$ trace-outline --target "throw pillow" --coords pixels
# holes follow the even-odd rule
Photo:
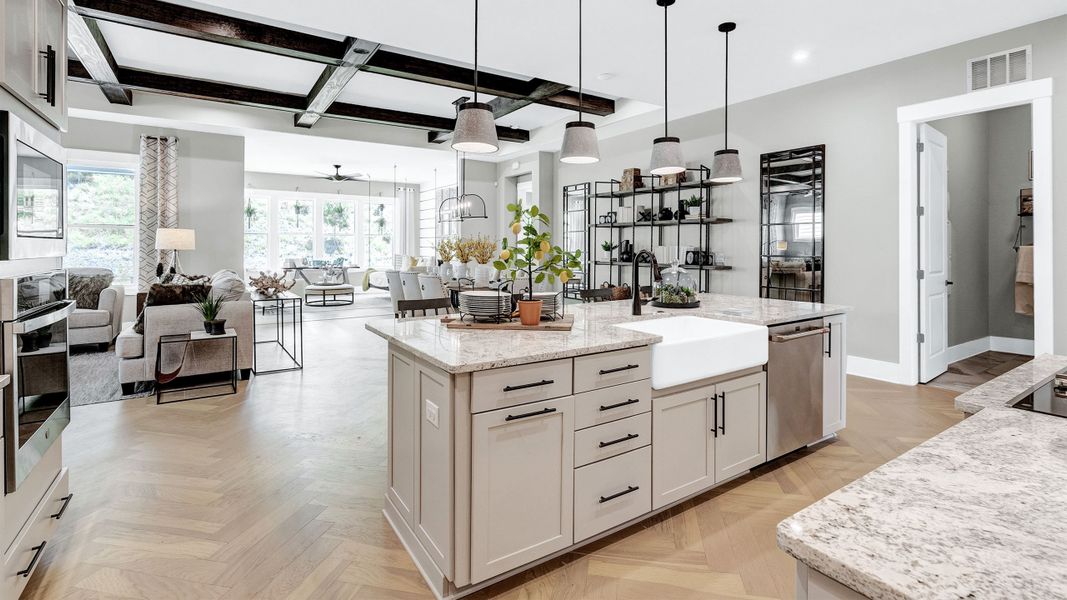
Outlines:
[[[221,297],[223,301],[233,301],[240,300],[246,290],[244,282],[236,272],[224,269],[217,272],[211,277],[210,282],[212,294],[218,297]]]
[[[160,283],[168,285],[210,285],[210,278],[206,275],[195,275],[179,273],[168,273],[161,278]]]
[[[111,285],[114,277],[112,271],[105,269],[81,269],[79,270],[69,270],[68,275],[68,295],[75,300],[77,308],[86,309],[98,309],[100,293]]]
[[[153,284],[148,291],[145,302],[145,309],[140,313],[134,326],[134,331],[140,334],[144,333],[145,312],[149,306],[187,304],[197,302],[206,296],[210,290],[207,285],[177,285]]]

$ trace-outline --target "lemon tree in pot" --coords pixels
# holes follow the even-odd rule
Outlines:
[[[573,275],[573,270],[580,267],[581,251],[567,252],[551,243],[550,220],[547,214],[540,212],[536,205],[524,208],[521,202],[507,205],[507,209],[513,213],[512,234],[516,237],[510,245],[508,237],[503,238],[498,260],[494,261],[494,267],[513,282],[524,273],[531,284],[523,299],[518,301],[520,321],[524,325],[531,326],[539,324],[543,301],[533,299],[533,285],[547,281],[553,285],[558,278],[561,283],[566,283]]]
[[[203,318],[205,332],[212,335],[220,335],[225,333],[225,325],[226,319],[219,319],[218,316],[223,306],[223,298],[208,292],[198,301],[194,305]]]

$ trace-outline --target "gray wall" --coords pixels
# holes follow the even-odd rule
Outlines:
[[[481,196],[485,202],[488,219],[473,219],[465,221],[460,224],[459,233],[464,236],[471,236],[484,235],[494,239],[500,237],[498,224],[499,220],[500,203],[496,173],[497,164],[489,162],[467,159],[465,163],[465,192]]]
[[[1060,17],[731,106],[730,142],[741,151],[746,181],[715,191],[716,213],[734,218],[737,222],[716,228],[711,250],[726,253],[736,270],[720,275],[715,290],[753,295],[758,291],[758,162],[760,153],[820,143],[827,144],[825,235],[826,239],[826,302],[851,305],[849,342],[852,355],[894,363],[899,361],[898,334],[898,130],[896,114],[900,106],[961,94],[965,91],[965,60],[993,52],[1033,44],[1033,78],[1052,77],[1058,92],[1053,101],[1055,143],[1059,150],[1054,157],[1054,186],[1067,194],[1067,97],[1067,17]],[[602,162],[591,166],[559,165],[556,180],[557,199],[562,185],[619,177],[627,166],[648,167],[651,143],[661,130],[659,125],[601,141]],[[714,151],[722,146],[722,112],[715,110],[674,121],[671,134],[680,135],[689,165],[710,164]],[[1067,245],[1061,243],[1056,249],[1056,312],[1067,315]],[[1067,201],[1054,200],[1056,229],[1067,229]],[[1056,349],[1067,352],[1067,319],[1059,319],[1056,326]],[[753,73],[749,76],[774,76],[769,73]]]
[[[1034,339],[1034,319],[1030,316],[1016,314],[1014,310],[1014,282],[1016,270],[1016,254],[1012,249],[1019,221],[1018,212],[1019,190],[1033,186],[1028,177],[1028,158],[1031,147],[1031,111],[1029,105],[990,112],[988,119],[989,166],[988,171],[989,223],[989,325],[990,335],[1011,338]],[[1024,243],[1031,244],[1033,239],[1032,218],[1025,217]],[[1056,259],[1060,267],[1067,259],[1067,249],[1062,241],[1057,248]],[[1058,196],[1067,199],[1067,188],[1060,187]],[[1056,150],[1061,158],[1067,150],[1062,146]],[[1067,115],[1061,111],[1055,117],[1062,121]],[[1061,175],[1065,164],[1062,158],[1058,163]],[[1061,202],[1056,210],[1063,212],[1065,203]],[[1063,287],[1056,294],[1067,293]],[[1064,346],[1057,345],[1058,351],[1062,352]]]
[[[142,134],[179,137],[178,181],[179,227],[196,229],[197,250],[182,252],[181,260],[184,270],[193,273],[212,273],[225,267],[243,274],[244,137],[240,137],[81,119],[71,119],[69,129],[62,139],[65,148],[139,154],[139,141]]]

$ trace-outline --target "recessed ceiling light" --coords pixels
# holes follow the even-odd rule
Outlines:
[[[616,75],[615,73],[607,72],[597,74],[596,79],[603,81],[609,80],[615,77]]]
[[[792,55],[792,60],[796,63],[804,63],[808,61],[810,57],[810,52],[804,49],[795,51]]]

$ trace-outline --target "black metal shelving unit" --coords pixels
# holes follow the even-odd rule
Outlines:
[[[563,286],[564,298],[578,299],[580,290],[587,289],[587,265],[591,255],[589,246],[588,223],[588,211],[591,187],[589,183],[580,183],[563,187],[563,229],[564,233],[563,248],[566,252],[582,251],[582,269],[574,273],[574,277]]]
[[[701,292],[709,291],[713,272],[731,270],[731,266],[713,264],[713,256],[710,250],[713,226],[731,223],[732,219],[714,215],[711,188],[720,185],[710,181],[710,169],[703,165],[686,171],[695,177],[695,181],[663,185],[661,176],[642,176],[645,187],[623,191],[619,189],[621,182],[617,180],[595,182],[585,218],[588,230],[585,285],[587,289],[607,283],[617,286],[630,283],[629,270],[632,266],[632,262],[619,260],[620,248],[615,250],[610,261],[601,256],[601,243],[605,241],[620,245],[622,241],[628,240],[637,248],[639,244],[650,249],[665,245],[682,246],[683,232],[695,228],[697,242],[690,247],[704,252],[712,262],[708,264],[685,264],[685,256],[680,257],[683,268],[695,272]],[[700,218],[678,219],[659,219],[659,212],[665,207],[677,212],[680,202],[693,195],[701,200],[700,207],[690,207],[706,216]],[[598,217],[615,212],[617,220],[612,223],[598,223]],[[651,219],[641,220],[637,209],[639,205],[652,211]],[[649,278],[642,278],[642,285],[649,284]],[[646,206],[639,203],[644,198],[649,199]],[[650,267],[650,262],[639,266]]]
[[[823,302],[825,285],[824,266],[825,244],[824,240],[825,186],[825,144],[800,148],[761,155],[760,183],[761,187],[760,297],[799,301]]]

